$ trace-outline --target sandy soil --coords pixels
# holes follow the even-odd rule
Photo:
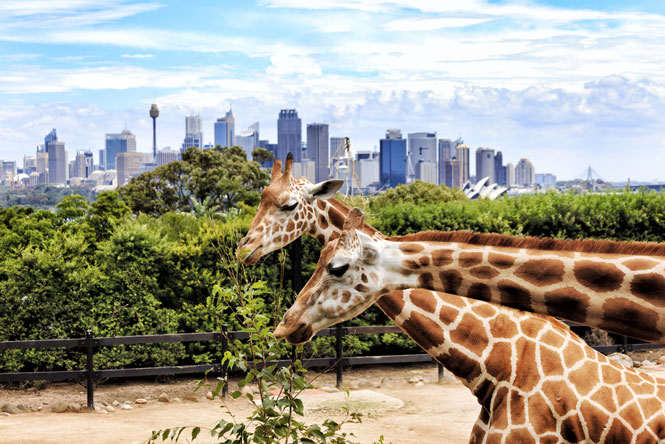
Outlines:
[[[199,402],[190,401],[174,402],[175,396],[184,399],[193,394],[194,385],[191,380],[178,379],[169,383],[139,381],[101,385],[95,393],[97,401],[133,401],[138,398],[150,399],[146,405],[132,404],[133,410],[103,414],[90,412],[56,414],[49,411],[49,405],[58,400],[85,403],[85,388],[78,384],[53,384],[43,389],[0,390],[0,403],[22,404],[30,408],[42,407],[41,411],[0,417],[0,443],[5,444],[142,443],[148,439],[152,430],[185,425],[212,426],[222,417],[229,419],[220,400],[205,399],[205,391],[196,393]],[[466,443],[479,410],[477,402],[467,389],[457,381],[451,380],[444,384],[437,384],[436,368],[431,365],[399,366],[355,369],[345,373],[345,386],[371,385],[367,389],[402,400],[405,404],[397,410],[388,410],[375,406],[360,408],[364,423],[346,425],[344,430],[355,433],[358,443],[372,443],[383,434],[386,443]],[[320,423],[326,418],[342,419],[343,413],[339,410],[322,409],[307,414],[306,420]],[[243,418],[251,409],[245,399],[229,400],[226,404],[238,418]],[[318,386],[334,386],[334,375],[326,374],[318,377],[314,384]],[[409,384],[408,379],[421,376],[426,384],[419,387]],[[172,400],[168,403],[158,402],[156,398],[163,392]],[[195,443],[215,442],[206,438],[203,431]]]

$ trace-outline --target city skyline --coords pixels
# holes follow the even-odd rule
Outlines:
[[[183,143],[182,117],[198,113],[203,121],[204,143],[214,142],[213,123],[232,107],[239,130],[261,121],[261,138],[277,143],[277,115],[281,109],[297,109],[303,123],[328,122],[332,133],[350,136],[352,151],[373,150],[388,128],[400,128],[403,134],[430,131],[454,140],[460,135],[471,149],[482,146],[503,152],[512,161],[528,156],[537,168],[570,180],[591,165],[608,181],[665,179],[659,166],[665,161],[665,61],[661,43],[665,37],[665,4],[644,0],[624,6],[619,2],[564,1],[516,2],[471,1],[456,5],[395,0],[385,2],[266,0],[253,4],[203,2],[197,9],[176,2],[79,0],[56,5],[9,0],[0,5],[0,96],[0,134],[3,138],[0,159],[20,162],[24,155],[32,155],[46,132],[55,127],[72,155],[77,151],[103,149],[104,135],[129,127],[136,136],[138,151],[152,152],[152,122],[147,112],[151,103],[159,103],[158,148],[177,148]]]

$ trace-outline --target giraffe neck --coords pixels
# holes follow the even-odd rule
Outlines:
[[[308,233],[315,238],[316,238],[320,245],[324,246],[331,241],[337,239],[341,235],[345,218],[351,209],[335,198],[327,200],[317,199],[310,204],[313,211],[309,219],[309,228]],[[369,235],[375,235],[379,231],[365,222],[360,230]]]
[[[665,343],[665,258],[652,256],[646,257],[563,251],[547,251],[442,242],[398,242],[380,240],[381,259],[378,264],[380,280],[385,286],[381,293],[403,288],[425,288],[469,297],[532,312],[553,316],[652,342]]]

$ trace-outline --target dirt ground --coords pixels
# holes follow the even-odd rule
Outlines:
[[[223,417],[229,419],[220,400],[207,400],[204,391],[196,392],[197,402],[184,399],[193,394],[194,385],[192,380],[179,379],[164,383],[143,380],[99,385],[95,392],[95,402],[131,401],[133,409],[104,414],[84,411],[80,413],[51,413],[49,406],[59,400],[84,404],[86,400],[85,387],[79,384],[52,384],[43,389],[0,390],[0,404],[20,404],[40,411],[0,417],[0,444],[61,444],[143,443],[148,439],[152,430],[185,425],[210,427]],[[383,435],[386,443],[466,443],[480,408],[476,400],[462,384],[447,376],[447,383],[438,384],[436,366],[429,364],[422,365],[369,367],[353,369],[344,374],[345,385],[350,388],[357,386],[402,400],[404,404],[400,409],[387,409],[376,406],[355,406],[363,415],[363,424],[348,424],[344,430],[354,433],[359,443],[372,443]],[[306,420],[320,423],[328,417],[339,420],[344,416],[340,409],[314,410],[306,415]],[[233,400],[229,399],[226,403],[232,412],[241,419],[251,410],[245,399]],[[314,386],[335,386],[334,374],[324,374],[315,379]],[[167,403],[158,402],[156,397],[165,392],[171,400]],[[423,378],[424,385],[418,386],[407,381],[415,377]],[[203,431],[195,443],[215,442],[205,438]],[[148,404],[139,405],[134,402],[138,398],[147,398]],[[308,378],[317,375],[308,372]],[[184,401],[175,401],[176,396]]]

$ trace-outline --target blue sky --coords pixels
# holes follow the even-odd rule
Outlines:
[[[21,161],[24,155],[32,155],[46,133],[55,127],[73,159],[76,150],[103,148],[105,133],[120,131],[125,125],[136,134],[139,152],[151,150],[151,124],[148,111],[153,99],[159,104],[158,145],[178,148],[183,140],[185,115],[201,113],[205,140],[213,141],[213,122],[232,105],[238,131],[259,120],[262,139],[276,140],[276,118],[281,108],[296,108],[304,122],[329,122],[331,136],[350,136],[353,149],[373,149],[388,128],[400,128],[403,132],[436,131],[439,137],[462,137],[472,150],[481,146],[502,150],[507,163],[529,156],[538,172],[551,172],[563,179],[575,178],[590,164],[606,180],[665,180],[665,1],[575,1],[317,0],[206,1],[96,0],[2,0],[0,10],[0,159]]]

